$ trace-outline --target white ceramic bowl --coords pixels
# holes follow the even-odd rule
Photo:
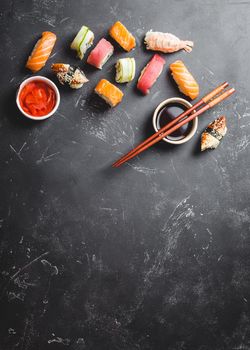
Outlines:
[[[60,94],[58,89],[56,85],[49,79],[45,77],[41,76],[32,76],[32,77],[25,79],[21,84],[18,89],[16,97],[16,103],[21,113],[26,117],[33,120],[37,121],[44,120],[52,116],[56,111],[57,110],[60,103]],[[56,103],[52,111],[49,113],[43,116],[36,116],[36,117],[29,114],[24,111],[21,106],[19,100],[20,93],[24,86],[28,83],[32,82],[33,81],[42,81],[48,84],[54,91],[56,95]]]
[[[192,107],[191,103],[184,99],[176,97],[172,98],[170,98],[165,100],[158,105],[154,112],[152,122],[153,122],[153,126],[156,132],[160,130],[159,129],[157,125],[158,117],[159,113],[166,105],[174,103],[182,104],[184,106],[188,108]],[[193,121],[192,123],[192,127],[189,133],[189,134],[182,138],[177,140],[166,138],[168,137],[161,139],[168,143],[177,145],[185,143],[191,139],[193,137],[197,130],[198,124],[198,118],[196,117]]]

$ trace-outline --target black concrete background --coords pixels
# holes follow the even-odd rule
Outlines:
[[[250,349],[250,280],[249,229],[250,225],[249,190],[250,105],[249,94],[250,78],[249,63],[250,1],[174,0],[99,1],[95,0],[1,0],[0,36],[1,40],[0,166],[1,200],[0,221],[1,231],[0,254],[0,350],[20,349],[129,350],[189,350]],[[165,98],[181,95],[168,74],[168,64],[179,58],[185,62],[200,84],[201,95],[227,79],[237,90],[237,95],[201,117],[196,136],[185,146],[174,147],[161,143],[117,170],[111,168],[112,162],[152,133],[151,118],[153,110]],[[61,104],[57,114],[45,122],[30,122],[22,117],[15,106],[15,93],[20,82],[30,74],[23,66],[34,44],[44,30],[54,31],[59,36],[52,56],[40,74],[51,78],[58,84],[49,67],[52,62],[78,63],[91,81],[77,92],[60,86]],[[136,92],[136,81],[121,87],[125,94],[123,102],[116,109],[110,110],[92,91],[99,79],[106,76],[114,83],[114,64],[118,57],[135,57],[137,64],[137,78],[141,69],[153,54],[144,49],[143,36],[150,28],[173,33],[196,43],[192,54],[181,52],[166,56],[167,63],[163,73],[147,98]],[[89,25],[96,35],[96,41],[103,36],[108,37],[108,28],[119,18],[137,38],[137,49],[125,54],[119,47],[101,72],[77,60],[68,45],[82,24]],[[218,150],[201,154],[199,150],[200,134],[207,124],[223,113],[228,117],[228,133]]]

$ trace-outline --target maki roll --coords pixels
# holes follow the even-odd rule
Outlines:
[[[67,85],[71,88],[74,89],[78,89],[82,87],[84,83],[88,82],[88,80],[85,75],[83,71],[79,68],[68,64],[58,63],[51,65],[51,67],[53,72],[56,73],[57,77],[59,81],[62,85]]]
[[[118,21],[110,28],[109,33],[112,38],[126,51],[130,51],[136,46],[136,42],[134,37],[121,22]]]
[[[71,49],[76,51],[77,52],[77,56],[81,59],[83,59],[84,55],[88,49],[88,48],[92,46],[94,38],[94,33],[87,27],[86,26],[82,26],[71,44]]]
[[[123,92],[118,88],[107,80],[105,79],[101,79],[95,88],[95,92],[103,99],[112,107],[114,107],[119,103],[120,103],[123,97]]]
[[[93,66],[99,69],[102,69],[103,66],[108,60],[112,55],[114,51],[114,47],[113,46],[110,42],[103,38],[98,42],[98,43],[95,48],[91,51],[86,62]]]
[[[155,54],[146,66],[142,71],[137,84],[137,88],[145,95],[149,93],[151,88],[154,84],[160,75],[163,69],[163,67],[165,63],[165,59],[160,56],[161,55]]]
[[[132,81],[134,79],[136,66],[134,58],[122,58],[124,59],[119,59],[116,64],[116,75],[115,79],[117,83],[124,83]]]

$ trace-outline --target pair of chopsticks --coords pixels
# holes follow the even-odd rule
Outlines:
[[[118,167],[129,160],[133,158],[156,143],[165,137],[171,134],[182,126],[188,123],[209,109],[213,107],[227,98],[235,92],[235,88],[231,88],[223,92],[224,89],[229,86],[228,82],[225,82],[219,86],[205,96],[190,108],[185,111],[173,120],[143,142],[122,157],[111,166]],[[196,111],[197,107],[199,109]]]

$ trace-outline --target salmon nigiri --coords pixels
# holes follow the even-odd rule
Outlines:
[[[197,98],[199,94],[199,85],[181,60],[178,60],[171,64],[170,63],[170,68],[173,77],[178,86],[179,90],[184,94],[193,99]]]
[[[47,61],[51,53],[56,41],[56,36],[54,33],[50,32],[43,32],[41,38],[39,39],[34,47],[32,52],[27,61],[26,66],[29,69],[34,73],[38,71],[42,68],[43,68]]]
[[[120,21],[118,21],[110,28],[109,32],[110,36],[116,41],[117,41],[120,46],[126,51],[130,51],[136,46],[136,42],[134,37]]]

